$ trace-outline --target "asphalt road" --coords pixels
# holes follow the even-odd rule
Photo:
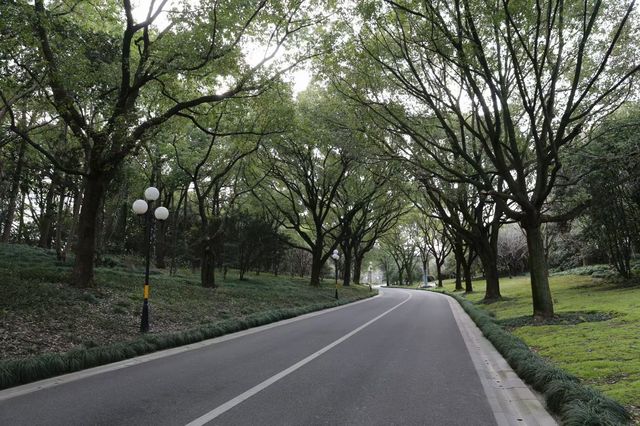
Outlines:
[[[496,421],[446,298],[424,292],[381,288],[381,296],[371,300],[199,348],[11,397],[0,395],[0,425],[275,425],[495,425]]]

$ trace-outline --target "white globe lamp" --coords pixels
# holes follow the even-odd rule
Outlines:
[[[144,196],[146,200],[150,201],[154,201],[158,199],[160,195],[159,191],[157,188],[153,187],[148,187],[144,192]]]
[[[167,219],[169,215],[169,210],[165,207],[161,206],[161,207],[156,208],[154,212],[154,215],[157,220],[159,220],[163,221]]]
[[[135,214],[140,215],[142,215],[146,213],[148,209],[148,205],[146,201],[139,199],[133,202],[132,208]]]

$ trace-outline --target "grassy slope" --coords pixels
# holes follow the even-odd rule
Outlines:
[[[542,356],[551,360],[562,368],[576,375],[592,386],[628,406],[637,413],[640,406],[640,287],[622,288],[585,276],[568,275],[551,277],[550,281],[557,314],[572,312],[599,312],[613,314],[613,318],[605,321],[549,325],[527,325],[514,328],[512,332],[521,338]],[[501,293],[508,300],[488,305],[478,305],[491,312],[500,320],[513,319],[531,314],[531,293],[528,276],[501,280]],[[477,302],[482,298],[483,282],[475,282],[476,293],[468,296],[469,300]],[[445,285],[450,291],[452,285]]]
[[[77,290],[67,285],[71,265],[56,264],[54,253],[30,247],[0,244],[0,359],[19,358],[53,352],[64,352],[77,348],[99,346],[115,342],[132,340],[138,337],[142,296],[143,273],[141,268],[99,268],[97,272],[98,290]],[[257,276],[249,275],[248,281],[238,281],[236,273],[230,272],[227,281],[220,280],[218,290],[199,287],[197,277],[186,272],[174,278],[160,272],[151,276],[151,326],[154,334],[186,330],[224,320],[285,308],[305,307],[333,303],[334,289],[330,280],[321,288],[311,288],[305,279],[263,274]],[[352,286],[341,290],[341,300],[365,298],[370,294],[367,286]]]

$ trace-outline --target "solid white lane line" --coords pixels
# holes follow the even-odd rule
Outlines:
[[[187,426],[201,426],[216,418],[237,405],[280,380],[313,360],[351,337],[357,333],[394,310],[401,306],[412,298],[412,294],[410,292],[406,299],[359,327],[293,365],[269,378],[211,411],[187,424]]]

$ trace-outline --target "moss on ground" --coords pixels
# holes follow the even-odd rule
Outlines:
[[[595,279],[587,276],[564,275],[550,277],[550,283],[558,319],[557,324],[518,324],[518,318],[532,314],[530,281],[527,276],[501,280],[501,292],[506,300],[490,304],[481,304],[484,288],[483,282],[474,282],[476,292],[465,297],[489,312],[537,352],[563,369],[579,377],[585,383],[626,405],[636,414],[640,406],[640,287],[625,287],[618,284]],[[582,316],[585,321],[565,320]],[[452,283],[447,282],[444,287],[452,291]]]

